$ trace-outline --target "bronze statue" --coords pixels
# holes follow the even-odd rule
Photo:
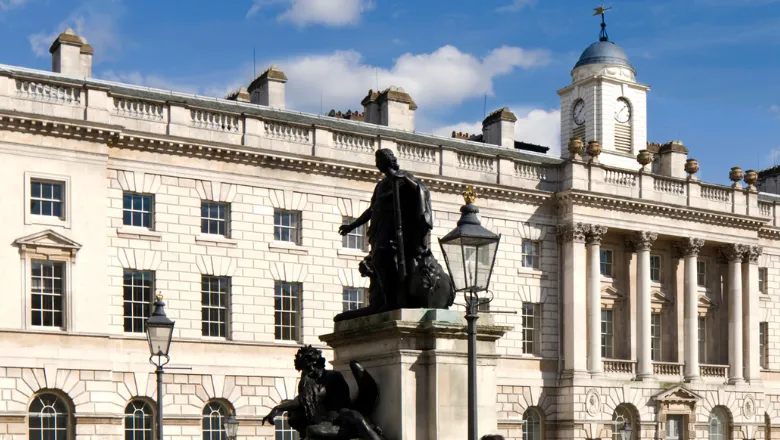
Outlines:
[[[377,168],[386,175],[376,186],[368,209],[351,224],[341,226],[338,233],[345,235],[370,221],[367,236],[371,248],[369,255],[359,264],[360,274],[370,278],[369,305],[361,309],[345,312],[336,316],[336,321],[402,308],[449,308],[453,303],[455,295],[451,279],[433,256],[430,249],[430,231],[434,228],[430,194],[425,184],[400,168],[392,150],[379,148],[375,155]]]
[[[340,372],[325,370],[325,360],[320,350],[308,345],[299,349],[295,357],[295,368],[302,373],[298,386],[298,395],[293,399],[284,401],[272,409],[263,419],[261,424],[268,422],[272,424],[275,418],[286,412],[289,425],[300,433],[301,439],[308,440],[330,439],[337,440],[383,440],[381,430],[370,421],[371,414],[375,408],[379,397],[379,389],[372,376],[363,369],[357,361],[351,361],[350,367],[359,389],[356,401],[351,401],[349,386]]]

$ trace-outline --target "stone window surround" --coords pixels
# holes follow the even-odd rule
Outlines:
[[[31,171],[24,171],[24,221],[25,225],[32,225],[37,224],[42,225],[63,227],[67,229],[71,228],[72,211],[71,182],[70,176],[35,172]],[[57,183],[63,185],[63,217],[56,217],[39,215],[35,215],[30,212],[31,183],[34,180]]]
[[[611,275],[607,276],[608,275],[601,274],[601,281],[613,282],[619,278],[620,273],[619,269],[620,265],[616,263],[616,253],[614,247],[610,245],[601,245],[600,250],[603,251],[608,251],[612,254],[611,269]],[[601,267],[601,258],[599,264]]]

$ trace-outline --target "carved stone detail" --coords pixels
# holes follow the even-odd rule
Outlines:
[[[601,405],[601,399],[599,394],[596,389],[589,389],[586,395],[586,409],[587,413],[591,416],[595,416],[599,414]]]
[[[750,395],[746,395],[743,404],[742,408],[743,416],[747,419],[752,421],[756,414],[756,404],[754,398]]]
[[[608,229],[606,226],[594,225],[589,225],[586,235],[586,243],[591,244],[597,245],[601,245],[603,237],[607,233]]]
[[[737,261],[741,260],[745,251],[745,245],[739,244],[728,244],[720,247],[719,252],[724,259],[729,262]]]
[[[685,238],[674,244],[681,256],[698,256],[699,253],[704,244],[704,240],[699,238]]]
[[[563,242],[568,242],[570,241],[578,243],[584,243],[586,239],[586,235],[590,229],[590,225],[578,222],[572,224],[562,225],[558,226],[558,235]]]
[[[649,251],[652,247],[657,238],[657,234],[652,232],[642,231],[637,231],[630,237],[630,241],[635,251]]]
[[[743,262],[745,263],[758,264],[758,261],[763,252],[763,247],[761,246],[749,245],[745,245],[744,247]]]

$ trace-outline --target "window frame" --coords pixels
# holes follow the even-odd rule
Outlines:
[[[282,440],[300,440],[300,435],[297,430],[291,427],[288,422],[287,412],[284,412],[273,419],[274,425],[274,438],[280,438],[280,433]]]
[[[521,264],[523,268],[533,270],[539,270],[541,265],[541,256],[542,244],[541,240],[535,240],[523,238],[521,242]],[[532,249],[536,253],[527,253],[526,245],[531,245]],[[526,262],[530,259],[531,264],[527,266]]]
[[[342,289],[342,306],[343,312],[354,310],[357,310],[366,306],[367,304],[367,288],[357,287],[344,286]],[[355,292],[360,301],[354,301],[350,298],[347,298],[347,293]],[[356,304],[358,306],[352,309],[352,304]]]
[[[759,367],[762,369],[768,369],[768,357],[769,359],[768,343],[769,331],[768,322],[764,321],[759,322]]]
[[[707,323],[706,316],[698,316],[697,331],[698,334],[697,338],[698,342],[699,364],[707,364]]]
[[[125,407],[123,421],[123,433],[126,438],[129,431],[132,438],[136,438],[135,433],[140,432],[145,440],[154,440],[156,432],[155,405],[146,399],[135,398],[129,401]],[[146,427],[145,420],[140,429],[136,426],[135,414],[140,411],[145,417],[149,417],[149,428]],[[133,410],[130,414],[128,412],[132,405]],[[128,421],[132,421],[132,426],[128,426]],[[148,415],[145,410],[148,408],[149,412]],[[140,409],[137,405],[141,405]]]
[[[697,286],[707,288],[707,262],[697,258],[697,266],[696,270],[697,276]],[[703,266],[704,270],[700,271],[701,266]]]
[[[302,211],[296,210],[289,210],[276,208],[274,209],[273,230],[273,241],[279,243],[288,243],[296,245],[301,245],[302,241]],[[277,214],[295,214],[296,218],[294,227],[289,225],[277,224]],[[279,228],[279,237],[282,236],[281,232],[282,228],[290,231],[290,235],[295,232],[295,240],[282,240],[281,238],[277,238],[277,228]]]
[[[615,266],[614,253],[613,249],[601,247],[599,253],[599,265],[600,275],[603,277],[613,279],[615,276]],[[607,263],[604,258],[608,253],[610,261]],[[605,274],[605,270],[608,266],[609,270],[609,274]]]
[[[612,308],[605,308],[601,307],[601,313],[600,325],[601,331],[601,354],[603,359],[614,359],[614,353],[615,349],[614,344],[614,314]],[[606,315],[609,319],[605,320]],[[606,329],[610,331],[605,331]]]
[[[231,293],[232,281],[231,277],[227,276],[201,275],[201,287],[200,291],[201,295],[201,336],[205,338],[210,338],[230,340],[231,330],[231,306],[232,302]],[[218,314],[220,310],[224,310],[224,322],[208,320],[204,320],[204,313],[208,311],[209,318],[211,318],[211,310],[216,310]],[[224,295],[224,306],[220,308],[220,305],[214,306],[211,302],[213,294],[219,295],[220,301]],[[217,282],[217,291],[211,290],[209,284],[209,291],[203,289],[207,280]],[[220,335],[210,334],[211,325],[217,325],[217,328],[224,334]],[[205,294],[208,294],[209,302],[208,306],[203,301]],[[205,334],[205,326],[209,326],[209,334]],[[222,292],[222,283],[224,283],[224,292]]]
[[[123,289],[123,322],[122,324],[124,333],[136,335],[145,333],[145,320],[151,317],[154,302],[155,294],[156,272],[151,270],[141,270],[125,268],[123,270],[123,281],[122,285]],[[151,274],[151,284],[149,288],[149,300],[146,309],[148,315],[140,317],[142,320],[141,331],[128,331],[126,325],[127,316],[124,308],[126,303],[130,302],[131,304],[143,302],[141,301],[135,301],[132,293],[134,293],[133,289],[137,287],[143,290],[144,286],[136,286],[135,284],[125,285],[125,281],[127,273]],[[131,288],[131,299],[129,302],[126,295],[126,290],[129,286]],[[131,315],[130,319],[138,319]]]
[[[123,191],[122,198],[122,226],[126,228],[135,228],[153,231],[155,230],[155,195],[148,193],[141,193],[130,191]],[[131,215],[130,217],[131,223],[133,218],[132,213],[139,212],[141,213],[142,224],[143,222],[143,215],[145,211],[143,211],[143,198],[149,198],[149,226],[136,225],[125,223],[125,213],[130,211]],[[131,199],[131,207],[129,210],[125,208],[125,196],[131,196],[129,197],[137,196],[142,198],[142,206],[141,210],[137,210],[133,209],[133,202]]]
[[[663,259],[662,255],[658,254],[651,254],[649,258],[650,267],[649,269],[650,279],[651,283],[662,284],[663,276]],[[653,278],[653,259],[657,259],[658,263],[657,270],[658,275],[657,280]]]
[[[295,343],[300,343],[302,340],[303,327],[302,322],[302,313],[303,309],[302,305],[303,287],[302,283],[297,282],[275,281],[274,286],[274,339],[276,342]],[[280,295],[278,288],[283,287],[285,284],[295,288],[297,297],[296,310],[282,310],[277,307],[277,299],[283,300],[286,295]],[[295,323],[290,325],[286,325],[277,319],[280,316],[279,313],[292,313],[294,317]],[[294,333],[289,339],[283,339],[285,328],[291,328]],[[276,337],[280,335],[283,337]]]
[[[662,326],[663,322],[662,313],[658,312],[652,312],[651,315],[651,360],[654,362],[663,362],[663,345]]]
[[[719,408],[714,408],[710,413],[707,425],[707,440],[728,440],[728,420]],[[721,431],[719,432],[712,432],[714,426]]]
[[[71,181],[70,176],[25,171],[24,176],[24,221],[25,225],[31,225],[36,224],[63,227],[67,229],[71,229],[72,212],[71,207],[72,203],[71,190]],[[32,181],[38,181],[46,183],[53,183],[62,185],[62,212],[60,217],[31,214],[32,185]]]
[[[201,435],[204,440],[228,440],[224,429],[224,424],[232,410],[230,407],[220,400],[209,400],[204,406],[201,413]],[[217,430],[212,425],[212,416],[217,412]],[[205,427],[207,418],[209,423],[208,432]],[[219,408],[212,407],[217,404]],[[208,409],[209,414],[206,413]],[[217,434],[215,439],[215,433]]]
[[[758,288],[759,294],[764,295],[768,295],[768,267],[758,267]]]
[[[539,410],[534,407],[529,407],[524,411],[522,418],[522,440],[542,440],[544,437],[544,419]],[[536,427],[536,429],[531,429],[532,427]]]
[[[623,405],[618,405],[613,412],[611,419],[611,438],[614,440],[622,440],[622,436],[621,432],[624,425],[627,424],[631,427],[631,440],[636,439],[638,435],[635,428],[634,417],[630,409]]]
[[[200,235],[209,237],[213,236],[230,238],[231,230],[230,226],[231,212],[231,204],[226,202],[220,202],[209,200],[203,200],[202,198],[200,209],[201,210],[200,217]],[[204,217],[203,212],[207,205],[213,205],[218,207],[223,207],[225,212],[225,218],[221,219],[217,217]],[[211,229],[211,222],[216,222],[217,232],[209,232]],[[220,222],[224,223],[224,233],[219,233],[219,224]],[[204,231],[204,221],[206,222],[207,227]],[[210,208],[209,210],[206,212],[210,212]]]
[[[364,252],[368,252],[368,247],[367,224],[363,224],[354,230],[343,236],[342,237],[342,249],[349,249],[358,250]],[[362,246],[358,247],[353,247],[349,246],[349,239],[352,238],[362,241]],[[356,220],[354,217],[342,216],[342,225],[347,225]],[[274,230],[274,239],[276,236],[276,230]],[[276,228],[276,224],[274,224],[274,228]],[[359,230],[359,234],[355,232]]]
[[[64,438],[61,440],[72,440],[75,436],[75,427],[74,412],[71,404],[69,400],[58,393],[49,391],[44,391],[36,394],[26,408],[27,424],[26,430],[27,438],[32,438],[32,425],[34,418],[39,418],[44,408],[51,407],[58,411],[55,407],[58,402],[64,407],[65,415],[64,420],[66,424],[64,431]],[[36,413],[32,413],[32,407],[35,402],[40,400],[44,404],[42,409]],[[54,398],[53,404],[44,403],[42,397],[49,396]],[[38,431],[45,432],[43,426],[43,422],[40,422]],[[60,435],[56,435],[57,440],[60,440]]]
[[[520,315],[520,339],[521,349],[524,355],[533,356],[539,356],[541,352],[541,303],[527,302],[523,302],[521,306]],[[527,319],[530,319],[532,326],[527,326]],[[531,314],[526,313],[529,305],[531,308]],[[530,338],[526,337],[530,332]]]

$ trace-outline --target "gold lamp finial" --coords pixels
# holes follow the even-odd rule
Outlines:
[[[162,301],[163,299],[163,295],[161,291],[158,291],[156,295],[156,299],[159,301]]]
[[[472,189],[474,188],[470,185],[469,185],[466,190],[463,194],[464,201],[468,204],[469,203],[474,203],[479,195]]]

